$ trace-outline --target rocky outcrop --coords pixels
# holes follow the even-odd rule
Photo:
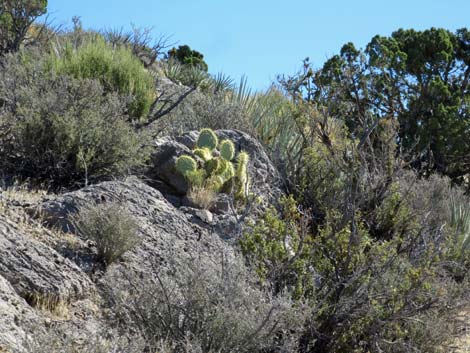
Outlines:
[[[166,194],[171,195],[182,196],[186,194],[188,186],[183,176],[175,170],[176,159],[183,154],[192,155],[192,153],[190,149],[184,145],[167,137],[165,137],[155,141],[155,150],[152,156],[152,167],[148,170],[147,175],[152,183],[153,186]]]
[[[217,213],[193,208],[183,202],[187,188],[186,181],[174,168],[176,158],[183,154],[190,154],[197,138],[197,132],[190,132],[175,139],[163,138],[156,141],[152,159],[153,164],[148,170],[146,179],[141,180],[133,176],[125,180],[104,182],[75,191],[55,196],[50,196],[38,203],[19,204],[15,207],[38,219],[49,227],[59,228],[68,241],[60,241],[54,238],[55,231],[46,231],[37,239],[11,215],[0,213],[0,328],[0,353],[4,348],[11,352],[25,352],[25,341],[43,331],[47,342],[48,332],[63,332],[67,340],[83,346],[91,335],[101,329],[107,331],[111,329],[106,323],[106,305],[112,305],[107,302],[106,294],[113,290],[129,290],[130,281],[153,275],[158,271],[184,270],[189,261],[196,259],[205,268],[216,266],[224,259],[231,259],[237,255],[233,243],[242,230],[242,224],[249,211],[236,211],[229,195],[219,194],[216,204]],[[97,262],[95,245],[75,232],[71,218],[85,206],[119,202],[137,222],[139,243],[119,260],[105,268]],[[230,138],[238,151],[247,151],[251,159],[248,170],[253,192],[266,200],[276,200],[281,193],[278,173],[259,143],[247,134],[236,131],[221,130],[216,132],[220,139]],[[44,309],[54,316],[53,308],[63,304],[65,310],[57,320],[44,315]]]
[[[152,162],[150,167],[147,172],[147,176],[151,185],[160,190],[170,201],[176,205],[182,204],[183,198],[187,191],[187,185],[183,177],[175,169],[176,158],[183,154],[190,154],[196,143],[198,135],[198,131],[191,131],[173,139],[166,137],[159,139],[155,141],[155,150],[152,156]],[[250,162],[248,167],[248,171],[251,186],[250,191],[268,201],[274,201],[278,199],[281,194],[281,179],[278,172],[264,150],[261,144],[254,138],[243,132],[235,130],[216,130],[215,132],[220,140],[229,139],[233,141],[237,152],[242,151],[246,151],[250,156]],[[227,208],[224,203],[220,208]]]
[[[94,204],[116,202],[123,203],[130,215],[136,219],[139,227],[138,234],[140,240],[137,246],[126,254],[124,262],[113,266],[107,271],[107,275],[117,269],[125,267],[126,271],[145,272],[151,271],[156,264],[163,265],[173,262],[177,263],[192,256],[205,256],[209,259],[223,254],[229,254],[233,252],[232,248],[221,239],[225,235],[219,233],[213,225],[189,212],[185,212],[176,208],[163,197],[162,193],[136,178],[130,178],[125,181],[115,181],[105,182],[63,195],[43,203],[37,208],[37,212],[47,219],[50,225],[59,226],[65,230],[74,230],[69,218],[82,207]]]
[[[87,296],[92,290],[92,282],[73,262],[64,258],[53,249],[23,233],[18,226],[5,217],[0,215],[0,275],[8,280],[17,293],[22,297],[33,303],[41,301],[47,301],[52,303],[67,302]]]
[[[29,209],[30,214],[38,216],[51,227],[56,227],[76,238],[75,247],[53,249],[54,242],[44,239],[38,240],[4,215],[0,215],[0,328],[0,346],[11,352],[23,351],[25,340],[34,340],[39,331],[44,332],[46,342],[51,332],[63,332],[65,340],[81,346],[87,342],[87,338],[99,329],[109,330],[101,306],[106,300],[106,292],[112,290],[129,290],[131,280],[138,280],[143,276],[150,276],[157,271],[185,270],[184,265],[196,258],[206,266],[214,266],[219,263],[221,258],[231,258],[235,256],[233,247],[226,241],[232,234],[236,221],[230,217],[213,215],[207,211],[185,208],[177,209],[163,197],[162,193],[136,178],[129,178],[124,181],[109,181],[50,198]],[[120,202],[137,222],[139,242],[136,247],[124,254],[123,258],[105,268],[99,265],[94,256],[93,244],[75,234],[71,217],[83,207],[96,204]],[[53,308],[64,304],[64,311],[57,320],[44,317],[44,311],[49,312],[54,316]],[[43,237],[52,237],[53,233],[47,233]]]
[[[28,336],[28,332],[32,327],[37,325],[41,320],[31,307],[27,303],[24,299],[19,296],[11,285],[4,277],[0,276],[0,352],[20,352],[24,347],[24,343]]]

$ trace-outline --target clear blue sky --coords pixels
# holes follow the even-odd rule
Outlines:
[[[350,41],[363,48],[374,34],[388,35],[398,28],[425,29],[431,27],[442,27],[452,30],[463,27],[470,27],[470,0],[396,0],[392,1],[368,0],[288,0],[284,1],[272,0],[131,0],[49,0],[48,8],[55,24],[70,24],[73,16],[80,16],[85,28],[130,28],[131,22],[140,27],[153,27],[155,32],[171,36],[173,41],[180,45],[185,44],[203,53],[211,73],[223,72],[238,80],[245,73],[249,83],[254,89],[264,89],[274,80],[277,74],[291,74],[300,68],[302,60],[308,56],[317,68],[330,56],[337,53],[345,42]]]

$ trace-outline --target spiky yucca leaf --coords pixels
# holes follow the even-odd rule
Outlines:
[[[211,85],[214,93],[233,90],[235,88],[234,81],[232,78],[223,73],[219,72],[218,74],[212,77],[211,81]]]
[[[455,231],[456,236],[456,240],[461,251],[465,252],[470,250],[470,204],[464,200],[461,199],[451,194],[449,203],[450,213],[450,225]]]

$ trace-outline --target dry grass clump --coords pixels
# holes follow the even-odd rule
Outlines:
[[[200,208],[205,209],[210,209],[214,204],[216,200],[217,196],[216,192],[210,188],[193,186],[188,192],[187,197],[192,203]]]
[[[46,315],[51,314],[53,318],[67,319],[70,317],[69,308],[69,303],[68,303],[55,295],[50,295],[36,292],[25,295],[25,299],[30,305],[46,314]]]
[[[124,207],[118,203],[111,203],[107,204],[95,204],[81,209],[78,214],[74,216],[72,222],[79,235],[94,242],[98,252],[98,257],[105,265],[109,265],[117,260],[127,251],[131,249],[138,243],[137,230],[137,223]]]

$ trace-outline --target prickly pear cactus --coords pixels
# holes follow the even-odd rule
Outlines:
[[[233,142],[227,139],[221,142],[219,146],[220,154],[221,157],[227,161],[231,161],[235,156],[235,147]]]
[[[226,139],[218,143],[217,135],[210,129],[201,129],[193,154],[199,157],[197,162],[193,157],[186,155],[179,157],[176,161],[176,167],[179,172],[184,175],[190,187],[202,188],[216,192],[234,193],[235,199],[244,201],[248,193],[247,187],[249,183],[247,169],[249,159],[249,155],[245,152],[241,152],[236,156],[234,143],[230,140]],[[236,163],[231,161],[236,158]]]
[[[244,199],[247,194],[247,190],[249,182],[247,168],[249,160],[249,155],[245,152],[241,152],[238,156],[236,175],[238,184],[237,187],[238,191],[237,191],[235,196],[238,198]]]
[[[197,169],[187,173],[185,176],[189,183],[192,187],[200,187],[204,186],[206,179],[206,174],[204,170],[202,169]]]
[[[218,140],[217,136],[212,129],[202,129],[200,132],[196,145],[200,148],[206,148],[210,151],[212,152],[216,148],[218,144]]]
[[[181,155],[183,156],[178,157],[176,161],[176,168],[182,175],[186,176],[188,173],[193,172],[197,169],[197,162],[191,156],[185,155]]]
[[[212,153],[209,149],[205,148],[197,148],[193,150],[193,153],[204,160],[206,162],[212,159]]]
[[[221,163],[219,158],[214,158],[210,160],[208,160],[205,164],[205,169],[207,173],[207,175],[210,175],[217,174],[217,172],[220,168],[220,165]]]
[[[224,181],[229,181],[230,179],[234,177],[235,173],[234,167],[232,163],[224,159],[222,159],[220,165],[221,163],[221,167],[219,169],[217,174],[221,176],[222,177]]]

